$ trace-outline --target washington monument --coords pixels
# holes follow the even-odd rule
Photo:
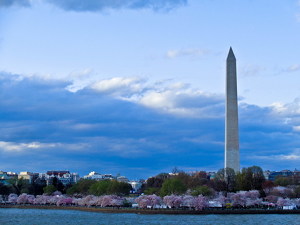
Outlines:
[[[226,66],[226,106],[225,113],[226,111],[225,126],[225,168],[232,168],[236,172],[240,171],[240,166],[239,143],[238,117],[237,91],[237,80],[236,63],[236,59],[233,52],[231,46],[227,57]]]

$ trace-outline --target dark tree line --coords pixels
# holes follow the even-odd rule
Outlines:
[[[209,177],[206,172],[202,171],[195,173],[190,175],[179,170],[175,175],[171,175],[164,173],[158,175],[154,177],[148,179],[146,184],[142,187],[145,194],[157,194],[163,196],[173,194],[182,194],[188,192],[193,195],[201,195],[208,196],[212,195],[215,191],[219,192],[221,191],[226,193],[229,192],[234,192],[244,190],[244,191],[253,190],[257,190],[262,191],[265,180],[262,169],[257,166],[251,166],[253,167],[243,168],[242,171],[236,174],[232,169],[228,168],[219,170],[214,178]]]

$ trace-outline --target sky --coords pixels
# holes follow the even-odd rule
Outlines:
[[[22,171],[43,172],[50,170],[68,170],[84,175],[92,171],[107,174],[120,174],[133,179],[146,178],[162,172],[170,172],[176,167],[185,171],[216,171],[224,166],[225,61],[231,45],[237,59],[241,167],[259,165],[265,170],[300,169],[300,1],[296,0],[125,0],[0,0],[0,170],[18,172]]]

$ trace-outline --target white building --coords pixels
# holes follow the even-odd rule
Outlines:
[[[122,182],[128,183],[129,182],[128,178],[127,178],[124,176],[118,176],[117,179],[117,181]]]
[[[93,171],[88,174],[89,175],[84,176],[84,179],[99,180],[97,181],[102,180],[104,179],[104,176],[101,174],[94,171]]]
[[[136,181],[131,181],[129,182],[128,182],[132,187],[134,193],[138,192],[139,190],[139,188],[140,190],[142,186],[142,182]]]
[[[51,180],[55,177],[60,181],[61,181],[63,185],[73,184],[74,183],[78,182],[79,178],[79,177],[78,173],[71,173],[68,171],[47,171],[46,175],[45,173],[45,178],[47,182],[48,185],[50,180],[51,183]]]

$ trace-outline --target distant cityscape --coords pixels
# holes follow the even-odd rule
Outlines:
[[[107,174],[103,174],[93,171],[81,178],[77,172],[72,172],[65,170],[52,170],[45,173],[33,172],[19,172],[21,173],[0,171],[0,182],[4,185],[8,185],[10,184],[9,180],[16,179],[21,179],[28,182],[30,184],[32,183],[50,185],[52,184],[54,177],[58,180],[65,186],[76,184],[80,179],[93,180],[97,181],[108,180],[114,180],[130,184],[132,188],[132,193],[138,193],[140,190],[143,184],[145,184],[147,180],[142,179],[136,180],[129,180],[126,176]],[[288,170],[275,171],[265,170],[263,174],[266,180],[274,181],[278,178],[284,177],[290,179],[294,181],[299,181],[295,183],[300,183],[300,170],[295,169],[294,171]],[[194,172],[185,172],[190,175],[199,173],[204,174],[208,180],[212,180],[215,178],[216,172],[206,172],[204,171],[198,172],[192,171]],[[169,176],[176,175],[176,171],[175,173],[168,173]]]

